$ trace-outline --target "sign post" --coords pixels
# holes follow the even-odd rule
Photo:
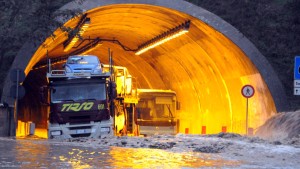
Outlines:
[[[244,85],[241,90],[242,95],[246,98],[246,135],[248,135],[248,98],[250,98],[254,95],[255,91],[253,86],[249,85]]]
[[[294,95],[300,95],[300,56],[296,56],[295,58],[294,69]]]
[[[25,73],[22,70],[18,69],[13,69],[10,73],[10,78],[12,82],[15,82],[15,85],[12,85],[10,90],[11,96],[11,97],[15,98],[14,113],[14,124],[15,122],[13,129],[13,133],[12,135],[16,136],[16,130],[18,127],[18,99],[20,99],[25,95],[25,91],[23,87],[23,86],[19,85],[24,81],[25,77]]]

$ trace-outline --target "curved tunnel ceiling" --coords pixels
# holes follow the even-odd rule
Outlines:
[[[198,7],[183,1],[166,1],[162,2],[152,1],[120,1],[108,2],[99,0],[92,2],[85,1],[81,7],[86,10],[87,16],[91,19],[89,28],[83,33],[83,38],[95,38],[117,40],[130,49],[135,49],[140,45],[156,36],[189,20],[191,21],[189,32],[179,37],[154,48],[138,56],[133,51],[125,51],[120,45],[106,41],[102,41],[102,45],[89,53],[98,56],[103,63],[108,63],[108,47],[113,51],[114,64],[127,67],[132,76],[137,78],[139,88],[170,89],[176,91],[180,107],[178,114],[180,121],[180,133],[189,128],[190,133],[201,133],[205,125],[207,134],[220,132],[222,127],[226,127],[229,132],[245,133],[246,99],[241,94],[241,87],[247,84],[253,85],[256,91],[254,96],[249,101],[249,127],[256,128],[262,124],[266,119],[276,112],[286,108],[285,96],[282,87],[275,74],[271,77],[273,70],[253,45],[232,27],[214,15]],[[63,43],[69,37],[59,29],[54,32],[56,39],[49,38],[39,47],[24,68],[27,75],[35,65],[46,60],[47,50],[50,58],[58,58],[69,53],[63,52]],[[80,19],[76,18],[68,21],[65,25],[74,28]],[[74,4],[70,3],[64,7],[70,9],[75,8]],[[77,49],[73,48],[70,52]]]

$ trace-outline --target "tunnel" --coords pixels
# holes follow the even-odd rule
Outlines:
[[[71,49],[67,50],[64,44],[69,38],[60,28],[54,31],[55,38],[49,36],[42,44],[37,45],[31,42],[26,42],[16,57],[11,69],[18,68],[24,69],[26,78],[23,84],[26,90],[25,98],[19,100],[18,119],[24,122],[32,121],[36,124],[37,134],[44,135],[43,130],[47,125],[47,113],[48,107],[39,103],[39,86],[47,85],[46,74],[47,69],[43,65],[49,57],[53,60],[53,67],[61,68],[63,58],[79,50],[88,43],[97,42],[90,50],[85,50],[84,53],[98,56],[102,63],[108,63],[108,49],[112,50],[114,64],[128,68],[129,72],[137,81],[137,88],[162,89],[170,89],[176,92],[179,108],[177,112],[179,123],[179,133],[200,134],[210,134],[224,131],[245,134],[246,112],[248,117],[248,127],[254,130],[261,125],[270,117],[278,112],[287,110],[288,106],[284,90],[281,83],[273,69],[266,59],[246,37],[231,25],[217,16],[202,8],[181,0],[167,0],[163,1],[149,0],[116,0],[112,1],[97,0],[93,1],[84,1],[80,5],[74,2],[70,2],[60,9],[75,9],[80,8],[85,16],[89,18],[89,26],[82,35],[83,39],[79,39]],[[135,53],[140,46],[160,35],[163,35],[185,23],[189,23],[188,32],[138,55]],[[253,97],[249,98],[243,97],[241,90],[244,85],[250,85],[254,87],[255,93]],[[64,26],[75,29],[83,16],[79,16],[66,21]],[[2,101],[13,103],[8,93],[11,82],[7,81],[3,92]]]

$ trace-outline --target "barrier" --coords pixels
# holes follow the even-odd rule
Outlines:
[[[254,129],[252,128],[248,128],[248,134],[249,136],[253,136],[254,134]]]
[[[35,133],[35,123],[31,122],[28,122],[29,131],[28,134],[30,135],[34,135]]]
[[[227,132],[227,127],[226,126],[222,126],[222,132],[225,133]]]
[[[201,134],[206,134],[206,126],[202,126],[202,129]]]
[[[185,134],[189,134],[189,128],[185,128]]]

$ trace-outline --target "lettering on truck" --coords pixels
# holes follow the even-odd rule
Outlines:
[[[85,110],[89,110],[93,107],[94,103],[92,102],[85,102],[81,104],[79,103],[73,103],[63,104],[62,107],[61,111],[63,112],[64,111],[68,111],[72,110],[73,111],[77,111],[75,112],[82,110],[82,109]]]
[[[98,104],[98,110],[100,110],[104,109],[105,105],[104,107],[104,104]]]

